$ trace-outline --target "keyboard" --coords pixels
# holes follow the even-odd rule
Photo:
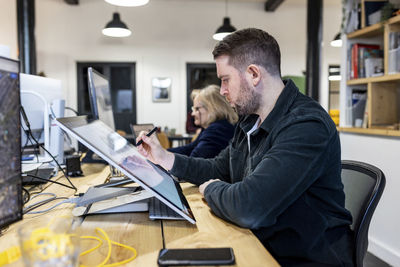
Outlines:
[[[185,220],[183,217],[171,209],[166,205],[156,198],[152,197],[149,201],[149,218],[153,220],[159,219],[178,220]]]

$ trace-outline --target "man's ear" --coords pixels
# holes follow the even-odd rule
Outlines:
[[[250,78],[253,86],[257,86],[261,80],[261,71],[259,67],[259,66],[252,64],[248,66],[246,72],[247,70],[248,75]]]

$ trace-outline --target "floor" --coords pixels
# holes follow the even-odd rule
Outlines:
[[[389,267],[392,266],[388,264],[372,254],[368,252],[367,253],[364,259],[364,267]]]

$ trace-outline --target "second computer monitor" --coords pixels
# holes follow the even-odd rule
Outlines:
[[[91,110],[92,114],[95,119],[99,119],[109,126],[111,128],[115,131],[114,114],[113,116],[111,93],[108,79],[106,77],[99,73],[90,66],[88,69],[88,84],[90,100]]]
[[[20,134],[20,102],[18,74],[19,72],[19,62],[6,58],[0,57],[0,229],[9,224],[22,218],[22,198],[21,175],[21,163],[20,159],[21,155]]]

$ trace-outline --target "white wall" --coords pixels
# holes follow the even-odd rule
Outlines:
[[[100,0],[82,0],[78,6],[70,6],[59,0],[38,0],[36,4],[36,39],[38,71],[44,71],[48,77],[62,79],[68,106],[76,108],[77,90],[76,61],[129,61],[136,62],[137,72],[137,121],[141,123],[152,122],[158,125],[176,129],[180,133],[184,132],[186,99],[186,62],[213,62],[211,52],[215,44],[211,36],[222,23],[225,10],[224,1],[204,0],[152,0],[147,6],[132,8],[118,8],[122,19],[134,33],[126,39],[114,39],[102,36],[101,30],[110,19],[116,8]],[[247,27],[257,27],[266,30],[276,38],[281,46],[283,75],[301,75],[306,65],[306,0],[286,0],[274,13],[265,13],[263,3],[233,1],[229,2],[228,11],[232,24],[239,29]],[[329,42],[339,29],[341,16],[340,1],[329,1],[324,10],[324,28],[323,32],[324,42],[322,62],[321,91],[322,106],[327,107],[327,72],[328,64],[339,64],[340,49],[330,47]],[[17,56],[16,30],[16,9],[14,0],[0,0],[0,44],[10,45],[13,57]],[[151,103],[151,77],[167,77],[172,77],[173,82],[171,103]]]
[[[348,159],[362,161],[376,166],[382,170],[386,177],[386,185],[382,197],[372,218],[369,233],[369,251],[381,258],[393,266],[400,266],[400,236],[399,232],[400,222],[400,214],[398,206],[400,202],[399,190],[400,186],[400,166],[399,162],[400,148],[400,143],[398,138],[369,136],[347,133],[341,133],[342,159]]]
[[[0,45],[7,46],[10,50],[11,58],[16,59],[18,58],[17,53],[17,26],[16,19],[17,21],[16,8],[16,1],[10,0],[5,0],[7,1],[2,0],[0,3]]]

